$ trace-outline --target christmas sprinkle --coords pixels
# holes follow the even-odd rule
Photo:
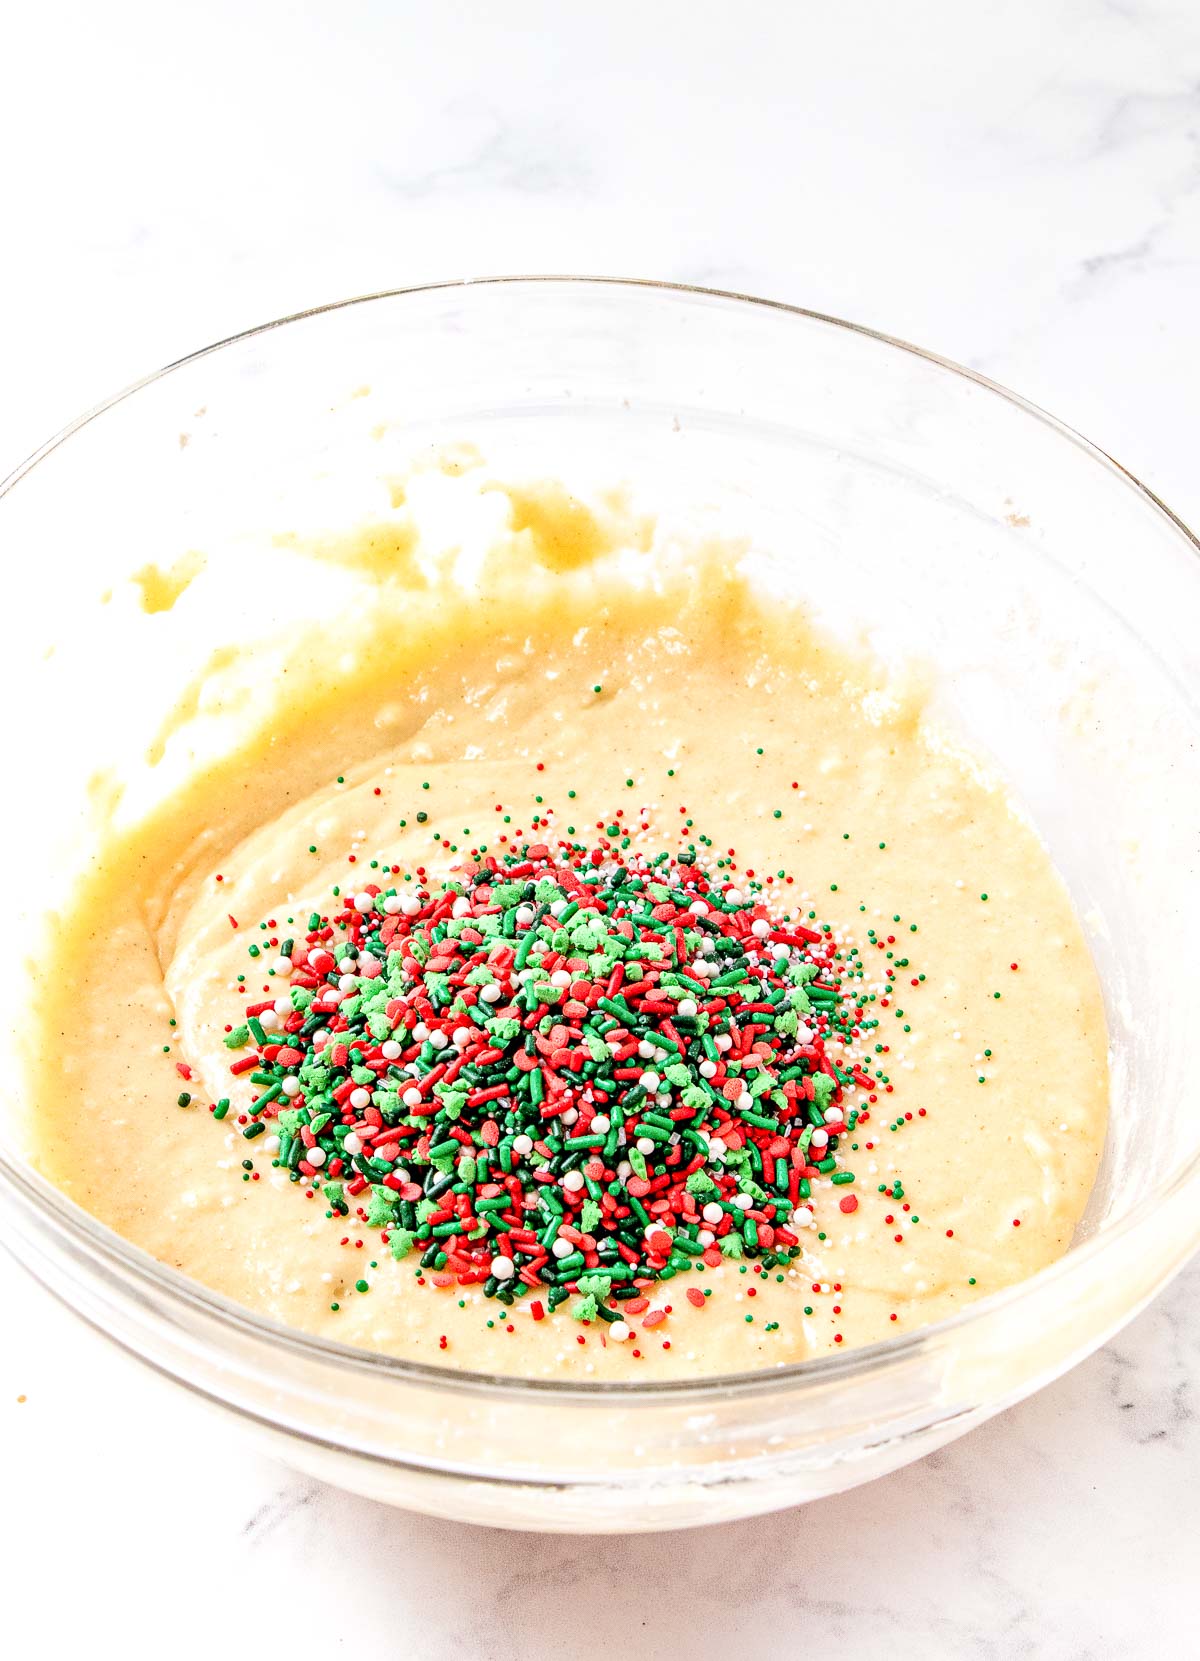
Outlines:
[[[514,844],[500,857],[476,852],[448,880],[432,882],[421,868],[389,887],[373,882],[337,890],[329,915],[314,912],[271,964],[282,995],[249,1006],[224,1040],[257,1093],[238,1121],[247,1140],[271,1130],[276,1164],[324,1198],[334,1218],[357,1213],[398,1259],[411,1258],[440,1285],[474,1286],[507,1306],[529,1295],[536,1320],[559,1309],[619,1340],[657,1282],[746,1258],[762,1273],[799,1257],[814,1180],[830,1178],[849,1213],[855,1174],[842,1166],[838,1140],[871,1117],[848,1093],[878,1088],[863,1056],[872,1028],[857,952],[840,953],[827,926],[802,924],[768,905],[763,884],[701,867],[695,851],[635,853],[613,823],[592,848],[575,841]]]

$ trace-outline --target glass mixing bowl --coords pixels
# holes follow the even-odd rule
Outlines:
[[[100,765],[121,770],[128,807],[171,788],[172,766],[219,753],[229,737],[222,710],[180,688],[227,646],[284,626],[286,608],[353,604],[353,590],[297,581],[274,609],[244,576],[280,533],[338,529],[389,510],[388,479],[446,446],[473,444],[502,479],[558,478],[578,492],[620,483],[684,535],[723,535],[744,554],[767,594],[796,595],[886,656],[931,664],[938,702],[1003,774],[1044,836],[1083,917],[1104,987],[1114,1063],[1111,1127],[1099,1180],[1075,1244],[1053,1267],[939,1325],[868,1348],[745,1376],[652,1384],[523,1382],[412,1364],[306,1337],[243,1311],[124,1243],[43,1181],[32,1167],[19,1018],[7,1024],[0,1161],[0,1237],[46,1287],[128,1351],[248,1428],[282,1460],[343,1486],[430,1513],[519,1528],[589,1531],[668,1528],[737,1517],[821,1496],[889,1471],[951,1439],[1059,1375],[1127,1322],[1174,1274],[1200,1238],[1200,1124],[1188,1064],[1192,968],[1200,915],[1196,869],[1200,574],[1195,539],[1145,488],[1075,433],[980,377],[878,334],[780,305],[657,284],[523,278],[440,286],[354,300],[255,330],[172,365],[78,422],[7,481],[0,503],[9,603],[5,776],[35,784],[12,795],[3,831],[13,937],[31,952],[110,804],[87,783]],[[233,549],[205,572],[220,601],[203,624],[171,597],[188,579],[191,550]],[[153,736],[170,706],[184,738],[165,755]],[[7,1009],[22,1008],[20,951],[5,968]],[[143,569],[167,571],[165,596]]]

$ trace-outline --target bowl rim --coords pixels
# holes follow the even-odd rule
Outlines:
[[[124,1274],[240,1334],[349,1373],[496,1397],[558,1399],[580,1403],[700,1402],[771,1393],[789,1386],[835,1382],[848,1376],[892,1371],[947,1336],[976,1325],[1071,1278],[1133,1233],[1167,1199],[1200,1180],[1200,1149],[1123,1217],[1030,1276],[983,1298],[947,1318],[873,1343],[767,1368],[705,1376],[695,1380],[560,1380],[490,1373],[411,1360],[307,1333],[247,1309],[157,1259],[100,1222],[0,1140],[0,1197],[18,1211],[25,1209],[65,1233],[72,1243]],[[1066,440],[1126,484],[1171,525],[1191,552],[1200,555],[1200,538],[1145,483],[1102,448],[1036,404],[977,371],[893,335],[808,308],[739,292],[655,279],[546,273],[466,277],[375,291],[310,307],[229,335],[146,374],[78,416],[0,480],[0,500],[73,435],[138,392],[207,356],[286,326],[350,308],[449,290],[528,287],[615,288],[631,294],[654,293],[688,296],[770,311],[861,337],[918,358],[996,396]],[[1167,1269],[1160,1278],[1160,1287],[1175,1270]]]

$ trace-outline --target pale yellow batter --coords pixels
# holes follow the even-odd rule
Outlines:
[[[513,497],[514,549],[529,562],[529,581],[486,583],[467,607],[395,587],[396,541],[366,560],[347,547],[372,596],[349,656],[335,659],[314,637],[298,646],[289,680],[265,690],[260,724],[233,756],[203,772],[135,833],[101,847],[40,974],[46,1035],[38,1114],[40,1165],[69,1195],[136,1244],[222,1293],[290,1326],[401,1355],[487,1371],[624,1378],[746,1370],[876,1340],[938,1319],[1039,1269],[1067,1248],[1091,1187],[1105,1131],[1107,1072],[1101,996],[1079,923],[1043,847],[1000,790],[927,733],[921,698],[896,695],[879,669],[843,655],[792,613],[763,605],[715,559],[654,588],[634,588],[607,569],[594,521],[550,495]],[[380,860],[444,873],[460,847],[534,834],[533,815],[582,836],[617,813],[669,846],[687,818],[743,871],[791,873],[778,905],[818,916],[860,947],[880,998],[875,1068],[892,1083],[852,1138],[858,1211],[841,1212],[842,1189],[818,1182],[801,1259],[765,1276],[733,1260],[663,1284],[650,1303],[672,1312],[619,1345],[561,1313],[540,1323],[483,1298],[480,1289],[417,1284],[415,1256],[395,1263],[374,1232],[327,1215],[207,1104],[247,1088],[231,1083],[224,1031],[240,1014],[236,975],[272,987],[268,946]],[[179,1107],[180,1063],[191,1070],[191,1105]],[[712,1289],[702,1309],[686,1300],[687,1284]]]

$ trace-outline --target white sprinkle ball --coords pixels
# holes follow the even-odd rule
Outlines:
[[[562,1187],[570,1192],[578,1192],[583,1189],[585,1182],[584,1174],[576,1169],[566,1173],[562,1180]]]
[[[402,1053],[402,1046],[395,1040],[386,1040],[381,1047],[381,1053],[384,1059],[390,1061],[397,1061]]]
[[[345,1153],[354,1157],[363,1151],[363,1144],[357,1133],[351,1132],[345,1137],[342,1145]]]
[[[301,1087],[299,1079],[289,1075],[282,1082],[282,1093],[289,1097],[295,1097],[300,1093]]]
[[[318,1145],[306,1150],[303,1157],[310,1165],[318,1168],[324,1164],[326,1156],[324,1149]]]
[[[724,1214],[722,1206],[714,1201],[703,1206],[702,1215],[705,1221],[711,1224],[719,1224]]]
[[[522,1133],[514,1137],[512,1146],[515,1152],[522,1156],[526,1156],[533,1151],[534,1144],[532,1138],[526,1134]]]
[[[503,988],[497,983],[492,983],[482,987],[480,993],[481,1000],[489,1004],[499,1002],[503,995]]]
[[[349,1098],[349,1105],[356,1110],[361,1111],[371,1104],[372,1094],[370,1090],[360,1086],[351,1091]]]
[[[360,893],[353,901],[354,909],[361,914],[370,913],[374,908],[375,901],[372,895],[365,893]]]
[[[515,1266],[513,1260],[505,1256],[498,1255],[491,1260],[490,1269],[493,1276],[500,1280],[509,1280],[515,1273]]]
[[[645,1156],[652,1155],[655,1151],[657,1145],[653,1139],[646,1137],[641,1137],[637,1139],[636,1146],[637,1150]]]
[[[273,962],[272,967],[276,975],[287,975],[291,973],[294,967],[291,958],[281,955]]]

